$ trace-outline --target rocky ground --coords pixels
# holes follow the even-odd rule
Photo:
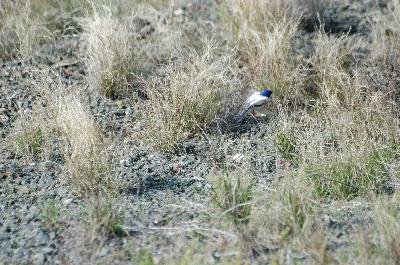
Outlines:
[[[120,263],[132,264],[137,256],[147,256],[146,252],[138,253],[138,249],[148,250],[154,256],[154,262],[163,262],[174,256],[182,257],[188,251],[196,250],[198,242],[206,242],[206,262],[216,265],[221,258],[219,247],[222,239],[233,245],[239,240],[234,234],[222,230],[210,217],[217,214],[212,205],[211,196],[212,184],[208,177],[222,168],[225,160],[237,167],[231,158],[237,153],[244,154],[246,161],[252,165],[261,189],[267,192],[270,183],[278,178],[282,169],[279,165],[273,139],[269,137],[274,131],[274,110],[268,110],[271,117],[268,121],[250,120],[240,128],[232,128],[222,132],[214,131],[205,135],[200,135],[184,142],[179,152],[168,154],[153,151],[144,144],[132,141],[129,136],[140,131],[140,122],[135,119],[136,107],[129,98],[109,99],[99,96],[90,96],[90,111],[102,130],[113,139],[121,152],[116,152],[119,162],[114,172],[125,185],[117,209],[122,212],[124,228],[129,233],[123,237],[104,237],[92,247],[82,234],[86,233],[78,224],[82,222],[82,213],[85,203],[73,194],[63,179],[63,156],[60,150],[55,149],[44,159],[21,156],[13,152],[11,138],[19,117],[31,112],[34,104],[39,104],[44,99],[36,87],[42,70],[49,67],[64,83],[85,85],[86,70],[80,54],[81,38],[78,34],[65,36],[53,43],[42,46],[31,58],[4,62],[0,67],[0,244],[0,264],[105,264]],[[361,200],[349,203],[343,202],[327,210],[321,223],[328,230],[328,251],[340,253],[348,247],[349,234],[370,227],[370,208]],[[325,23],[325,29],[333,34],[347,33],[361,37],[369,37],[369,31],[366,16],[371,10],[373,3],[352,0],[351,4],[335,4],[324,10],[320,17]],[[195,3],[175,8],[187,18],[196,14],[207,14],[209,23],[213,22],[212,14],[213,4],[195,0]],[[304,22],[304,29],[299,37],[298,46],[299,53],[306,53],[312,49],[308,40],[317,24],[313,16]],[[43,224],[42,209],[50,202],[57,206],[59,217],[56,226],[50,227]],[[296,257],[297,261],[307,264],[307,257]],[[256,145],[261,153],[251,152]]]

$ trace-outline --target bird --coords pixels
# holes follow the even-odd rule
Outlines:
[[[236,119],[237,123],[240,123],[248,112],[248,111],[264,104],[271,99],[272,93],[273,93],[270,89],[266,89],[260,92],[254,92],[246,101],[246,105],[245,103],[244,109],[238,116]]]

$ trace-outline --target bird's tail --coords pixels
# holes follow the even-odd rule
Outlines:
[[[251,108],[252,106],[250,105],[246,107],[242,112],[237,115],[236,120],[237,123],[240,123],[243,119],[247,113]]]

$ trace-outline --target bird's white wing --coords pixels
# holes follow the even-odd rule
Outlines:
[[[250,106],[258,106],[264,104],[270,98],[261,95],[260,93],[254,93],[253,95],[248,98],[247,103]]]
[[[259,98],[260,94],[259,92],[254,92],[251,96],[247,98],[246,103],[246,105],[250,104],[252,102],[258,98]]]
[[[255,92],[246,100],[246,104],[244,110],[240,113],[236,119],[236,120],[238,123],[242,121],[242,120],[250,109],[253,107],[262,105],[263,104],[270,99],[260,94],[260,92]]]

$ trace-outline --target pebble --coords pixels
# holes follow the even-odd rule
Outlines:
[[[180,16],[184,14],[184,10],[181,8],[180,8],[176,10],[175,9],[174,14],[176,16]]]
[[[238,153],[238,154],[233,155],[232,160],[237,163],[240,163],[244,157],[243,154]]]
[[[40,229],[36,236],[36,241],[37,245],[45,245],[47,244],[49,239],[48,235],[46,231],[42,229]]]
[[[65,199],[63,202],[63,205],[66,206],[67,206],[74,201],[73,200],[72,198],[67,198],[69,199]]]
[[[32,256],[32,258],[33,264],[37,265],[42,264],[44,264],[45,261],[45,257],[43,253],[38,253]]]

